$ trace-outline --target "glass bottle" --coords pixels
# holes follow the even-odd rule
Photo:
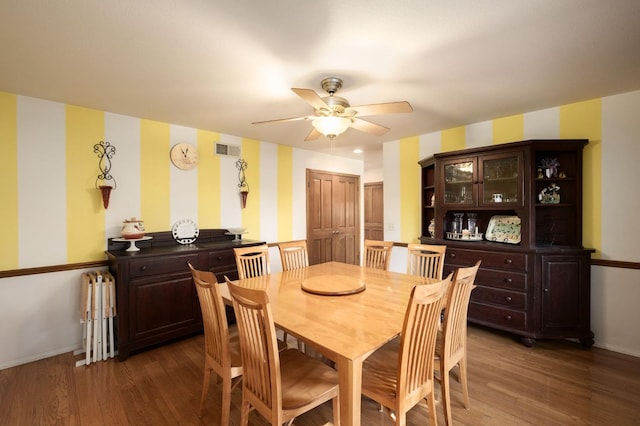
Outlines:
[[[463,221],[463,219],[464,213],[454,213],[454,218],[452,224],[452,232],[458,234],[462,233]]]
[[[477,214],[475,213],[467,213],[467,228],[470,234],[476,234],[478,233],[477,224]]]

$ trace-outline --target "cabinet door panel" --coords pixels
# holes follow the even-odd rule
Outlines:
[[[589,298],[588,287],[580,284],[588,281],[588,264],[583,256],[542,256],[542,322],[544,330],[560,332],[564,330],[572,330],[588,328],[584,326],[590,315],[588,303]]]
[[[152,335],[163,329],[168,332],[173,328],[179,328],[199,320],[197,309],[198,305],[194,306],[194,288],[191,276],[185,275],[168,280],[160,281],[157,277],[153,280],[132,280],[130,295],[130,325],[131,333],[134,338],[143,338],[147,335]]]
[[[523,205],[524,197],[522,180],[523,170],[523,153],[519,151],[501,154],[497,154],[479,157],[479,175],[481,176],[478,200],[479,205],[485,205],[496,207],[506,205]]]
[[[443,166],[444,198],[444,204],[455,206],[474,205],[476,198],[475,190],[477,181],[476,168],[476,162],[475,158],[462,158],[444,162]]]

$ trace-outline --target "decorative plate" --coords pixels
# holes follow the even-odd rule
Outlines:
[[[510,216],[496,215],[491,218],[485,236],[488,241],[505,242],[503,243],[518,244],[521,240],[521,219],[517,216]]]
[[[197,238],[199,234],[199,230],[195,222],[189,219],[183,219],[178,221],[173,225],[172,230],[172,234],[174,239],[179,243],[185,245],[193,243]]]

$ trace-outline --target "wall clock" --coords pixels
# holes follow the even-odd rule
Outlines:
[[[170,153],[170,158],[172,163],[178,168],[182,170],[188,170],[192,169],[196,167],[198,163],[198,155],[197,148],[193,145],[189,143],[178,143],[171,148]]]

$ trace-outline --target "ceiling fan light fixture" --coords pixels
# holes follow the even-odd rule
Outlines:
[[[352,123],[351,119],[343,117],[335,116],[328,116],[324,117],[320,117],[316,118],[311,122],[314,128],[325,136],[330,137],[335,137],[343,133],[350,127]]]

